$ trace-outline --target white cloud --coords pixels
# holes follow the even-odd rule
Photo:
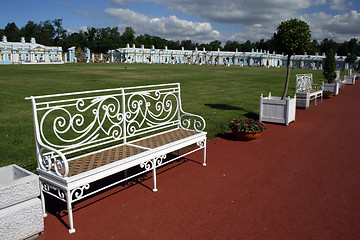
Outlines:
[[[194,22],[180,19],[175,16],[155,18],[151,18],[143,14],[137,13],[133,11],[128,9],[116,8],[109,8],[104,10],[107,15],[118,19],[124,22],[126,26],[131,26],[136,33],[140,34],[149,33],[147,34],[163,37],[170,39],[177,40],[189,39],[197,41],[204,41],[213,40],[219,37],[220,33],[217,31],[212,29],[210,23],[206,22],[201,23],[199,22]]]
[[[223,1],[215,0],[181,0],[183,1],[175,0],[142,0],[145,1],[150,1],[158,4],[165,5],[171,10],[175,12],[177,11],[209,20],[220,23],[250,24],[251,25],[259,23],[261,24],[269,22],[278,22],[282,19],[287,19],[293,16],[300,9],[306,9],[320,1],[323,2],[324,0],[259,0],[221,0]],[[125,0],[112,0],[113,2],[118,1],[122,2]]]
[[[351,38],[360,38],[360,13],[354,10],[340,15],[335,15],[335,16],[321,12],[307,15],[304,15],[303,18],[309,23],[312,33],[312,39],[322,40],[326,38],[332,39],[339,42],[347,41]]]
[[[72,4],[65,2],[67,1],[63,1],[59,3],[62,4],[66,6],[69,10],[75,12],[80,15],[85,16],[89,16],[89,12],[85,10],[82,10],[74,8]]]
[[[349,9],[352,5],[352,3],[347,0],[331,0],[330,4],[330,8],[334,10],[344,10]]]
[[[70,28],[66,29],[67,32],[71,34],[74,33],[79,33],[80,31],[84,32],[88,30],[86,29],[89,27],[83,26],[82,26],[78,29],[72,29]]]
[[[266,40],[272,37],[278,25],[283,21],[293,18],[301,19],[309,23],[313,39],[322,40],[325,38],[331,38],[336,41],[342,41],[359,36],[359,13],[356,11],[348,11],[352,6],[352,1],[348,0],[235,0],[163,0],[111,0],[113,4],[122,5],[133,1],[142,2],[151,2],[165,6],[173,12],[174,16],[166,18],[159,18],[155,22],[155,18],[151,18],[144,15],[136,16],[136,13],[128,13],[126,17],[121,18],[125,23],[138,29],[136,32],[145,32],[151,34],[159,34],[164,37],[169,37],[173,39],[190,39],[196,41],[200,39],[204,41],[217,39],[224,42],[228,39],[241,42],[248,40],[253,41],[257,41],[263,38]],[[237,33],[222,33],[212,30],[211,23],[226,24],[226,29],[237,29]],[[175,15],[178,12],[204,19],[203,23],[199,23],[178,19]],[[322,12],[313,12],[313,10],[321,8],[323,11],[330,9],[339,11],[340,15],[333,15]],[[314,13],[303,14],[310,10]],[[141,21],[138,19],[145,19]]]

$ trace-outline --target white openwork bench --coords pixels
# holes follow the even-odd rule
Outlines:
[[[49,194],[67,203],[70,233],[76,232],[73,225],[72,203],[149,171],[153,172],[153,191],[157,191],[156,184],[156,168],[203,148],[204,154],[202,164],[206,167],[206,136],[204,119],[200,116],[184,112],[181,107],[180,84],[176,84],[167,84],[113,89],[30,97],[33,107],[37,156],[44,216],[46,216],[45,209],[44,193]],[[113,175],[122,175],[121,179],[96,189],[91,188],[92,183]],[[181,155],[179,150],[192,145],[197,146]]]
[[[321,102],[322,102],[323,94],[322,85],[320,84],[313,84],[313,75],[311,74],[297,74],[296,77],[296,107],[301,108],[308,108],[310,105],[310,100],[314,100],[316,106],[316,100],[317,98],[321,98]]]

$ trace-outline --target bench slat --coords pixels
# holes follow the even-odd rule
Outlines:
[[[155,136],[141,140],[132,143],[132,144],[144,147],[150,148],[154,148],[180,140],[193,135],[198,134],[198,132],[191,131],[182,129],[178,129],[178,130],[173,131]]]

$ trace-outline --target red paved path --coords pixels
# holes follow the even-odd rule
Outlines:
[[[260,138],[252,142],[235,141],[229,136],[214,139],[208,142],[208,166],[204,167],[192,160],[181,164],[175,162],[167,172],[164,167],[158,177],[158,192],[154,193],[148,188],[153,186],[151,177],[141,183],[128,187],[119,186],[75,205],[74,217],[76,233],[71,235],[67,231],[68,218],[65,211],[61,212],[61,218],[54,217],[53,210],[45,220],[45,231],[38,239],[157,239],[284,239],[360,239],[360,92],[360,84],[343,88],[339,95],[307,110],[297,110],[296,122],[288,126],[268,124],[268,129]],[[190,159],[201,162],[202,151],[189,155]]]

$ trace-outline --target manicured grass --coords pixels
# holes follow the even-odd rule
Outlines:
[[[273,96],[281,96],[286,76],[286,69],[230,66],[232,67],[219,66],[171,65],[127,64],[66,64],[62,65],[0,65],[0,149],[1,153],[0,166],[5,166],[14,163],[32,171],[36,169],[36,160],[33,125],[33,118],[31,102],[23,99],[29,96],[90,90],[177,82],[181,83],[182,106],[184,111],[201,115],[206,119],[208,137],[212,138],[227,131],[228,121],[234,117],[255,116],[259,113],[259,100],[260,94],[267,95],[270,90]],[[320,84],[324,79],[321,71],[315,71],[307,69],[291,69],[291,80],[288,95],[293,96],[295,91],[295,74],[302,73],[313,73],[315,82]]]

